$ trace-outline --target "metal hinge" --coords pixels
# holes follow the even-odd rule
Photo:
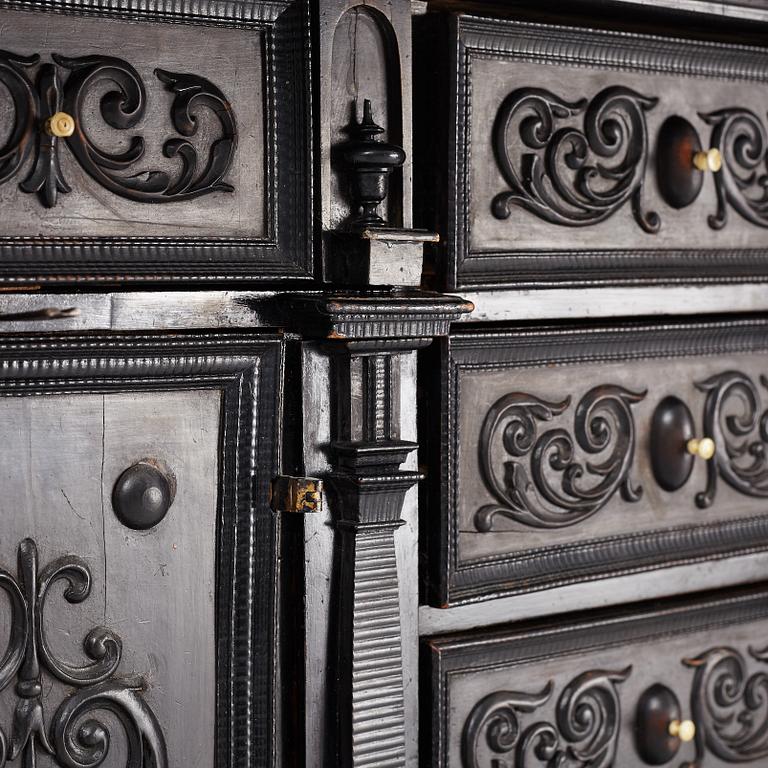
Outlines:
[[[279,475],[272,479],[270,489],[270,505],[273,511],[279,512],[302,513],[314,513],[322,510],[322,499],[323,483],[320,479],[311,477],[298,477]]]

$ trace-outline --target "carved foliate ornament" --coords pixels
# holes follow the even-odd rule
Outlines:
[[[8,644],[0,662],[0,692],[16,680],[17,701],[9,740],[4,729],[0,726],[0,767],[21,757],[24,766],[35,766],[39,751],[50,754],[58,765],[64,768],[97,768],[105,759],[109,750],[110,734],[108,726],[94,715],[99,711],[112,713],[121,723],[127,742],[127,768],[167,768],[168,760],[164,737],[158,720],[141,695],[146,684],[141,680],[123,681],[115,679],[122,653],[122,642],[116,634],[102,627],[92,628],[82,643],[88,662],[79,666],[60,659],[50,647],[45,627],[45,605],[51,586],[58,581],[67,582],[64,599],[72,605],[84,601],[90,594],[92,580],[88,565],[80,558],[72,555],[61,557],[39,571],[37,544],[28,537],[18,546],[18,576],[0,568],[0,587],[10,599],[12,620]],[[44,709],[41,665],[53,677],[76,690],[59,705],[47,727]]]
[[[59,156],[59,144],[63,141],[84,170],[103,187],[120,196],[137,202],[164,203],[191,199],[214,192],[231,192],[234,188],[224,180],[233,162],[238,136],[234,112],[226,97],[213,83],[198,75],[155,70],[156,77],[174,97],[171,109],[171,124],[180,136],[168,139],[162,147],[166,158],[179,158],[179,171],[175,176],[166,171],[142,168],[139,164],[147,147],[142,136],[133,136],[127,149],[121,152],[107,152],[93,140],[83,125],[86,98],[98,87],[108,82],[116,87],[103,95],[100,102],[100,116],[112,129],[123,130],[135,128],[145,116],[147,100],[145,84],[135,68],[122,59],[99,55],[74,58],[53,54],[54,63],[40,65],[35,85],[29,72],[41,61],[38,54],[26,57],[0,50],[0,82],[7,88],[13,101],[15,120],[10,136],[0,151],[0,183],[6,182],[17,174],[34,148],[36,154],[32,169],[19,185],[23,192],[38,194],[45,207],[55,207],[59,193],[68,193],[71,188],[62,171]],[[221,136],[210,144],[206,164],[200,162],[198,151],[190,140],[198,131],[198,109],[205,107],[213,112],[221,125]],[[75,124],[70,132],[51,129],[53,119],[63,115]],[[63,84],[61,79],[64,72],[69,74]]]
[[[479,441],[480,469],[487,488],[497,501],[479,508],[473,517],[477,530],[484,532],[493,530],[497,518],[503,517],[530,527],[552,529],[574,525],[590,517],[607,504],[617,490],[626,501],[638,501],[642,490],[633,485],[630,475],[635,450],[636,434],[632,405],[643,400],[647,392],[632,392],[614,384],[594,387],[581,399],[576,408],[572,433],[560,426],[540,432],[540,425],[551,421],[565,412],[571,405],[571,397],[559,402],[548,402],[529,394],[516,392],[505,395],[494,403],[484,420]],[[589,456],[602,456],[597,463],[591,461],[579,462],[576,457],[577,446]]]

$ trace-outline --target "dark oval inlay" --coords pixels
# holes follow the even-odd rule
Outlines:
[[[702,149],[697,131],[688,121],[679,116],[671,116],[662,124],[657,138],[656,157],[657,185],[662,198],[673,208],[680,209],[690,205],[699,195],[703,182],[703,173],[693,166],[693,156]]]
[[[663,399],[656,408],[653,415],[650,433],[650,449],[653,474],[658,484],[666,491],[676,491],[686,483],[693,469],[694,458],[686,449],[686,444],[694,435],[694,422],[690,410],[683,401],[673,395]]]
[[[680,739],[669,734],[670,723],[675,720],[679,721],[681,716],[679,701],[673,692],[662,684],[655,684],[644,691],[638,703],[635,720],[635,741],[638,754],[644,762],[650,765],[662,765],[673,759],[680,746]]]

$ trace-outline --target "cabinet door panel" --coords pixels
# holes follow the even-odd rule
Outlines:
[[[35,622],[40,628],[22,641],[23,663],[0,664],[0,730],[11,742],[19,732],[20,710],[41,711],[54,756],[49,756],[42,736],[26,743],[42,765],[60,764],[99,748],[99,733],[89,739],[80,729],[89,718],[98,720],[109,735],[108,765],[125,765],[139,746],[157,767],[183,765],[207,768],[231,765],[247,756],[251,765],[275,765],[276,528],[266,501],[269,480],[276,468],[275,420],[279,412],[280,340],[223,334],[219,336],[72,337],[53,340],[43,337],[0,346],[5,375],[0,381],[0,418],[11,438],[0,445],[0,498],[4,499],[0,538],[0,588],[5,584],[3,648],[12,648]],[[14,583],[37,613],[34,621],[13,611]],[[158,515],[155,525],[137,526],[129,513],[138,505]],[[28,596],[32,576],[43,586],[55,562],[64,577]],[[88,589],[77,595],[78,578],[89,581]],[[167,499],[158,494],[165,479],[170,490]],[[246,723],[237,717],[240,710],[253,713]]]

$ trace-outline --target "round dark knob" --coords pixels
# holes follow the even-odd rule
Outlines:
[[[715,153],[703,152],[697,131],[687,120],[674,114],[664,122],[659,130],[656,151],[657,181],[661,196],[672,208],[681,209],[693,203],[701,191],[703,180],[702,169],[712,168],[716,160]]]
[[[682,720],[679,701],[674,693],[667,687],[662,684],[656,684],[645,690],[638,703],[635,721],[635,738],[638,754],[645,763],[651,765],[662,765],[673,759],[678,751],[681,743],[691,741],[695,735],[695,724],[689,720]]]
[[[675,396],[667,396],[657,406],[652,417],[649,448],[650,448],[652,469],[657,482],[664,490],[675,491],[682,487],[689,478],[693,468],[694,457],[687,446],[694,436],[694,423],[692,415],[685,403]]]
[[[119,520],[130,529],[145,530],[156,525],[164,519],[174,499],[176,488],[175,479],[170,471],[161,468],[156,460],[147,459],[138,462],[124,471],[116,482],[112,496],[113,508]]]

